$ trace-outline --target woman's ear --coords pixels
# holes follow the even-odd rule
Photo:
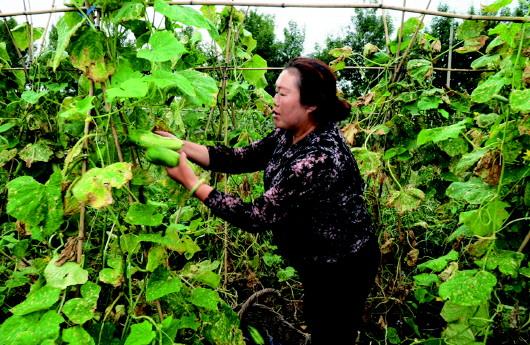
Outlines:
[[[306,108],[308,112],[308,114],[310,114],[316,111],[317,107],[318,106],[312,105],[314,106],[306,106]]]

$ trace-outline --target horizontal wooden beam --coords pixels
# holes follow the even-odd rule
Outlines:
[[[169,4],[176,5],[210,5],[233,6],[263,7],[296,8],[343,8],[380,9],[422,14],[442,17],[446,17],[470,20],[504,21],[519,22],[530,22],[530,17],[498,16],[490,16],[452,13],[433,10],[422,9],[380,4],[350,3],[318,2],[291,1],[289,2],[274,2],[242,0],[235,1],[219,0],[183,0],[179,1],[170,1]],[[28,11],[24,11],[5,13],[0,13],[0,17],[10,17],[28,15],[33,15],[53,13],[77,11],[79,9],[69,7],[44,10]],[[86,8],[79,8],[85,11]]]

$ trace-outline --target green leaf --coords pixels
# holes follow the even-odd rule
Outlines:
[[[60,61],[65,58],[65,52],[66,48],[69,44],[71,38],[75,33],[83,24],[86,20],[84,16],[80,16],[78,12],[68,12],[61,17],[57,23],[56,28],[58,37],[57,40],[57,45],[55,49],[55,53],[51,62],[51,67],[53,68],[54,72],[59,65]]]
[[[446,191],[446,195],[456,200],[465,201],[471,204],[481,204],[487,201],[492,199],[496,194],[496,190],[491,186],[482,181],[482,179],[476,177],[472,177],[466,182],[454,182],[448,187]]]
[[[192,280],[203,283],[207,285],[212,288],[216,288],[219,286],[221,278],[218,274],[213,272],[219,267],[219,262],[215,260],[215,261],[206,260],[198,263],[187,263],[180,273],[184,278]]]
[[[402,37],[406,37],[411,36],[418,30],[420,30],[423,28],[423,24],[418,17],[412,17],[408,19],[407,19],[403,25],[401,29],[402,29]]]
[[[376,175],[382,167],[381,157],[381,153],[367,150],[366,148],[355,147],[350,150],[359,164],[359,168],[363,176]]]
[[[453,139],[458,137],[462,131],[466,128],[466,124],[470,122],[470,119],[467,118],[452,125],[448,126],[426,129],[422,129],[418,135],[416,142],[418,147],[423,145],[429,142],[433,142],[435,143],[452,138]]]
[[[512,3],[512,0],[497,0],[491,4],[486,6],[482,5],[482,10],[485,12],[490,12],[494,13],[498,11],[502,8]]]
[[[102,269],[99,273],[99,280],[105,283],[110,284],[116,287],[120,286],[124,279],[123,276],[124,269],[123,266],[123,261],[122,257],[116,254],[111,253],[107,258],[107,265],[111,267]]]
[[[456,175],[460,175],[467,171],[470,168],[486,154],[490,150],[487,148],[481,148],[468,153],[463,155],[454,168],[454,172]]]
[[[480,114],[475,117],[475,121],[478,127],[483,128],[488,128],[495,124],[498,120],[500,117],[498,114],[494,113],[491,113],[487,114]]]
[[[467,141],[460,136],[454,139],[448,139],[437,143],[437,146],[445,152],[451,157],[456,157],[468,153],[469,146]]]
[[[417,105],[419,110],[422,111],[434,109],[438,108],[439,104],[443,103],[443,101],[440,97],[436,96],[423,96],[418,100]]]
[[[164,263],[164,261],[167,257],[166,251],[164,247],[162,246],[154,246],[149,249],[148,256],[148,260],[146,268],[147,271],[152,272],[159,266]]]
[[[420,286],[424,286],[428,287],[438,283],[440,282],[440,278],[436,274],[430,273],[424,273],[413,276],[415,285]]]
[[[456,37],[460,40],[464,40],[479,37],[485,29],[486,25],[485,21],[466,20],[460,25],[459,25],[456,31]]]
[[[63,220],[63,205],[61,187],[62,177],[60,171],[56,171],[50,177],[46,185],[42,185],[29,176],[21,176],[11,181],[7,184],[8,194],[7,213],[28,225],[34,239],[43,240],[43,236],[49,236],[59,228]],[[44,227],[41,225],[44,221]]]
[[[131,163],[119,162],[110,165],[104,168],[93,168],[86,172],[78,182],[73,186],[72,191],[74,196],[78,201],[86,203],[95,208],[101,208],[110,205],[113,201],[111,191],[111,187],[120,188],[132,179],[132,168]]]
[[[451,250],[448,254],[425,262],[416,267],[420,270],[430,269],[434,272],[440,272],[446,268],[446,267],[449,262],[458,260],[459,254],[455,250]]]
[[[156,0],[154,6],[155,11],[160,13],[170,19],[183,24],[211,30],[213,29],[213,25],[199,12],[198,12],[192,8],[179,5],[170,5],[162,0]]]
[[[393,327],[387,327],[386,330],[386,339],[392,344],[401,344],[402,342],[400,338],[397,330]]]
[[[36,311],[45,310],[49,308],[55,304],[59,300],[61,289],[56,288],[46,285],[42,287],[29,293],[24,301],[12,308],[11,307],[11,312],[15,315],[25,315]]]
[[[44,202],[45,190],[46,190],[45,186],[36,181],[31,176],[21,176],[11,181],[7,184],[8,194],[7,213],[12,216],[21,221],[32,224],[39,224],[45,217],[43,208],[41,207]]]
[[[81,287],[81,294],[82,298],[74,298],[67,301],[63,307],[63,311],[70,321],[77,324],[82,324],[90,320],[94,317],[95,313],[94,313],[97,306],[97,302],[101,288],[100,286],[92,282],[89,281]]]
[[[66,302],[63,307],[63,312],[73,324],[82,324],[90,320],[94,317],[94,313],[95,305],[94,305],[85,299],[81,298],[74,298],[67,301]]]
[[[140,49],[137,54],[138,58],[143,58],[153,62],[160,62],[172,60],[177,60],[187,51],[183,44],[178,40],[172,32],[168,31],[157,31],[150,36],[149,43],[149,48]]]
[[[522,23],[499,23],[493,28],[488,31],[489,36],[493,35],[498,34],[496,38],[500,38],[502,42],[507,44],[510,48],[517,48],[521,38],[522,28]]]
[[[65,320],[53,310],[43,313],[38,312],[23,316],[13,316],[7,319],[0,327],[0,337],[3,345],[31,345],[54,344],[60,333],[60,325]]]
[[[200,251],[200,248],[193,239],[191,239],[188,235],[180,236],[178,229],[173,226],[169,226],[166,231],[166,235],[164,238],[164,243],[168,249],[178,252],[180,254],[185,254],[186,259],[190,259],[196,252]]]
[[[475,262],[480,267],[484,267],[489,270],[493,270],[498,267],[499,271],[514,278],[516,277],[520,266],[524,257],[523,253],[506,250],[499,250],[492,253],[488,253],[484,258]]]
[[[477,345],[482,343],[476,343],[474,335],[470,327],[467,323],[449,323],[446,329],[442,332],[442,336],[445,344],[452,345]]]
[[[65,97],[61,106],[61,108],[57,116],[65,120],[76,121],[83,121],[87,117],[89,113],[94,107],[93,102],[96,96],[87,96],[83,98],[77,98]]]
[[[156,206],[148,204],[135,203],[130,206],[124,220],[128,223],[135,225],[156,226],[161,225],[164,215],[158,212]]]
[[[260,345],[265,345],[265,341],[257,329],[252,326],[249,325],[248,328],[249,333],[252,340],[255,344]]]
[[[47,90],[43,90],[38,92],[31,90],[27,90],[22,93],[21,98],[24,101],[29,104],[37,104],[41,98],[49,93],[49,91]]]
[[[506,209],[510,204],[497,200],[492,201],[479,209],[460,213],[459,222],[465,224],[476,236],[488,236],[499,230],[506,219],[508,218],[509,214]]]
[[[127,80],[132,79],[142,79],[143,74],[139,71],[134,69],[131,65],[131,61],[122,58],[117,65],[116,70],[112,77],[111,86],[113,88],[118,87]]]
[[[48,162],[50,158],[53,154],[53,151],[47,143],[42,140],[40,140],[35,143],[26,145],[20,152],[19,150],[19,156],[22,160],[26,162],[26,166],[29,168],[35,162]]]
[[[257,88],[265,88],[267,84],[265,77],[266,70],[264,69],[262,70],[243,70],[242,73],[244,78],[249,84],[253,85]],[[251,59],[243,63],[241,67],[246,68],[267,68],[267,61],[260,56],[256,54],[254,54]]]
[[[296,271],[293,266],[288,266],[282,269],[279,269],[277,273],[276,274],[276,278],[277,276],[279,282],[284,282],[296,277]]]
[[[514,112],[530,113],[530,89],[526,89],[522,90],[512,90],[510,94],[509,101],[510,106]]]
[[[187,78],[180,74],[179,71],[173,73],[169,71],[161,70],[156,70],[150,75],[145,77],[146,80],[154,84],[157,88],[164,89],[170,87],[178,87],[185,94],[191,97],[195,97],[196,96],[194,87]]]
[[[17,153],[17,149],[12,149],[10,150],[6,150],[0,151],[0,168],[1,168],[7,163],[16,157]]]
[[[440,285],[439,294],[443,299],[449,300],[454,303],[465,306],[477,306],[489,300],[492,291],[497,282],[496,276],[486,271],[468,270],[464,271],[457,271],[455,275]]]
[[[152,329],[152,324],[147,321],[143,321],[145,322],[135,324],[131,326],[131,331],[126,340],[124,345],[148,345],[156,338],[156,333]]]
[[[222,301],[221,300],[217,292],[217,291],[212,290],[204,288],[199,287],[193,289],[190,298],[189,297],[190,302],[199,307],[209,310],[214,311],[218,310],[217,304]]]
[[[63,330],[62,335],[62,340],[68,344],[75,345],[95,345],[95,342],[88,332],[84,330],[81,326],[75,326]]]
[[[446,322],[454,322],[467,323],[472,326],[472,330],[476,333],[484,330],[484,328],[490,326],[491,322],[489,314],[489,303],[487,302],[482,303],[478,306],[464,306],[447,301],[444,305],[440,314]]]
[[[0,68],[5,67],[11,67],[11,60],[9,55],[7,51],[7,47],[6,42],[0,42]]]
[[[478,103],[485,103],[489,101],[496,95],[498,95],[504,85],[505,85],[506,81],[505,77],[501,74],[497,73],[484,81],[477,86],[473,91],[471,95],[471,101]]]
[[[498,68],[500,63],[500,57],[502,57],[498,54],[494,54],[496,55],[484,55],[478,58],[471,63],[471,68],[474,69],[478,69],[482,68],[491,69]]]
[[[64,213],[63,208],[62,185],[62,176],[61,172],[57,170],[50,177],[45,186],[46,204],[47,212],[44,230],[44,235],[49,236],[56,232],[59,229],[63,222],[63,217]]]
[[[59,257],[56,257],[49,262],[44,271],[44,275],[49,286],[63,290],[67,287],[73,285],[83,284],[87,282],[88,278],[88,271],[81,268],[79,264],[72,262],[67,262],[60,266],[55,265]]]
[[[129,2],[122,5],[120,9],[111,14],[111,21],[115,24],[119,24],[124,23],[128,21],[142,19],[145,17],[145,5],[142,3],[133,2]]]
[[[106,95],[110,103],[116,98],[143,98],[147,93],[149,89],[149,84],[145,79],[141,78],[132,78],[124,81],[117,85],[107,89]]]
[[[499,36],[497,36],[490,42],[486,48],[486,52],[487,54],[491,53],[494,49],[505,44],[504,40]]]
[[[41,38],[44,31],[42,28],[37,28],[33,27],[27,23],[24,23],[17,26],[11,30],[11,33],[13,38],[13,42],[18,49],[22,51],[27,49],[33,42]]]
[[[155,270],[149,279],[146,290],[146,300],[149,302],[153,301],[172,293],[176,293],[180,291],[183,285],[180,279],[171,275],[169,271],[163,267],[159,267],[159,268]]]
[[[420,190],[409,185],[410,186],[406,186],[398,191],[393,191],[390,195],[387,201],[387,206],[391,207],[395,207],[400,215],[414,210],[418,208],[425,197],[425,194]]]
[[[432,62],[424,59],[412,59],[407,62],[407,73],[415,80],[420,83],[424,83],[433,73],[433,67]]]
[[[201,105],[212,106],[216,104],[216,99],[218,91],[217,83],[214,79],[207,75],[203,73],[197,71],[191,70],[184,70],[179,72],[179,74],[186,78],[193,86],[195,90],[196,97],[192,99],[188,98],[191,102],[197,105]]]

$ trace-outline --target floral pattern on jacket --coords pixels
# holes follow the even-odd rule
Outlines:
[[[357,165],[337,126],[330,124],[316,129],[296,144],[292,144],[292,135],[285,130],[277,129],[262,140],[246,147],[233,149],[223,146],[208,147],[210,159],[209,170],[233,173],[240,173],[264,170],[265,193],[252,203],[245,202],[240,198],[214,189],[204,202],[214,214],[249,232],[260,232],[268,229],[272,230],[280,250],[297,269],[309,262],[320,263],[333,263],[354,254],[373,237],[373,229],[363,196],[363,182]]]

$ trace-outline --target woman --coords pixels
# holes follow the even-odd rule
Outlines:
[[[336,96],[336,79],[327,65],[317,59],[297,58],[288,63],[277,80],[274,100],[273,119],[276,130],[262,140],[244,148],[233,149],[221,146],[209,147],[190,142],[184,143],[179,166],[168,169],[169,175],[190,190],[216,215],[249,232],[271,230],[281,252],[300,274],[304,289],[304,315],[312,335],[312,345],[330,345],[353,344],[365,301],[377,269],[379,253],[373,230],[363,197],[363,182],[356,164],[335,123],[346,118],[350,111],[350,105]],[[210,170],[231,173],[239,173],[264,170],[265,193],[252,203],[246,203],[236,196],[223,193],[200,181],[188,165],[186,157]]]

